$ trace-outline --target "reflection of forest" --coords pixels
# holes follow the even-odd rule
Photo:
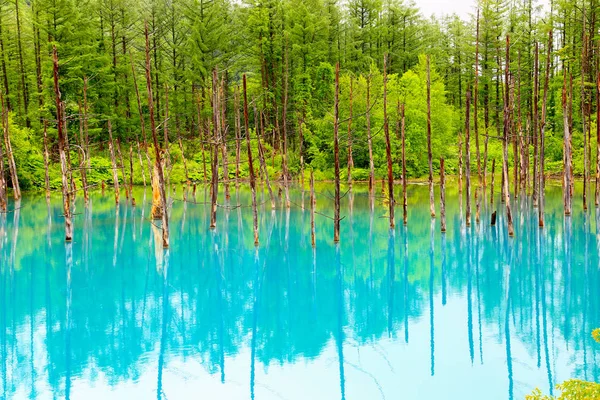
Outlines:
[[[511,336],[525,344],[540,368],[547,368],[549,381],[553,383],[553,355],[558,342],[566,342],[578,377],[598,381],[597,355],[588,332],[600,325],[600,299],[599,242],[595,222],[576,210],[570,223],[563,220],[560,192],[550,189],[547,198],[547,229],[539,231],[534,215],[522,215],[519,199],[515,208],[516,239],[507,241],[501,214],[496,228],[488,227],[489,210],[483,210],[481,227],[463,231],[458,200],[448,203],[448,232],[443,239],[436,224],[431,228],[427,203],[427,188],[415,186],[409,189],[409,226],[399,226],[391,238],[383,208],[376,205],[373,219],[369,215],[368,198],[361,191],[345,198],[344,211],[349,214],[348,200],[353,199],[352,213],[343,222],[339,259],[332,244],[332,224],[324,216],[317,220],[317,247],[314,255],[310,243],[309,213],[296,208],[260,211],[261,248],[254,252],[251,214],[248,208],[220,209],[217,231],[209,232],[205,206],[175,201],[171,216],[172,234],[170,254],[155,253],[152,229],[140,199],[136,208],[121,204],[116,214],[112,196],[94,195],[88,212],[78,202],[72,267],[67,260],[58,201],[51,204],[51,219],[42,197],[24,198],[21,211],[1,216],[0,335],[2,393],[7,395],[42,378],[54,391],[68,394],[68,379],[90,368],[102,370],[113,384],[125,379],[137,379],[149,362],[160,369],[173,357],[197,357],[209,371],[226,380],[225,355],[237,354],[242,347],[251,348],[252,360],[266,365],[317,357],[332,339],[336,342],[343,383],[343,342],[348,337],[360,344],[374,342],[385,336],[410,341],[411,320],[423,316],[431,321],[431,363],[431,374],[435,373],[435,336],[445,334],[435,330],[433,314],[441,311],[448,297],[465,295],[469,320],[455,322],[462,328],[467,327],[471,360],[485,362],[485,347],[481,337],[482,326],[492,326],[506,345],[509,377],[511,373]],[[326,187],[320,187],[319,211],[330,215]],[[248,192],[240,193],[240,204],[250,204]],[[158,361],[144,355],[160,353]],[[449,191],[449,199],[456,199],[456,191]],[[201,190],[196,200],[203,202]]]

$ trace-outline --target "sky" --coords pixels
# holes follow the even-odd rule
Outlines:
[[[448,14],[456,13],[463,19],[467,19],[470,13],[473,13],[475,9],[475,0],[415,0],[416,5],[421,9],[422,13],[425,17],[429,17],[433,14],[440,16]]]

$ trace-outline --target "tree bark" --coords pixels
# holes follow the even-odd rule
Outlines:
[[[9,120],[8,109],[4,105],[4,101],[2,101],[2,117],[4,137],[4,142],[11,180],[12,185],[13,189],[13,194],[14,200],[19,200],[21,197],[21,192],[18,177],[17,170],[11,143],[9,129]]]
[[[244,113],[244,128],[245,130],[248,159],[250,183],[252,198],[253,221],[254,237],[254,242],[255,246],[259,246],[259,237],[258,222],[257,209],[256,186],[253,162],[253,157],[251,147],[249,129],[248,104],[247,97],[247,91],[246,76],[244,73],[243,78]]]
[[[353,148],[352,129],[353,107],[353,77],[350,75],[349,103],[349,112],[348,125],[347,142],[348,152],[347,169],[348,167],[347,178],[349,187],[352,188],[352,171],[354,166],[353,155]]]
[[[58,135],[58,141],[60,158],[62,182],[63,212],[65,220],[65,238],[66,242],[72,242],[73,230],[71,215],[71,200],[69,188],[67,159],[65,152],[65,140],[62,123],[63,119],[62,114],[61,95],[59,87],[59,77],[58,72],[59,68],[57,51],[56,46],[53,46],[53,70],[54,90],[56,102],[56,116]]]
[[[440,158],[440,212],[441,232],[444,233],[446,232],[446,217],[445,204],[446,200],[445,195],[445,177],[444,162],[444,158]]]
[[[371,125],[371,118],[370,120],[371,113],[370,96],[371,78],[370,74],[367,78],[366,110],[365,116],[366,118],[366,124],[368,145],[369,157],[369,191],[371,207],[373,207],[374,179],[374,169],[373,150],[372,146]]]
[[[155,150],[155,163],[158,191],[159,189],[162,212],[162,234],[163,248],[169,248],[169,236],[168,211],[162,160],[161,150],[158,141],[154,112],[154,107],[152,89],[151,69],[150,60],[150,51],[148,27],[147,21],[145,21],[145,51],[146,73],[146,82],[148,98],[148,105],[150,124]]]
[[[310,179],[310,198],[311,220],[311,243],[313,248],[317,247],[316,246],[315,220],[316,199],[315,195],[314,184],[314,174],[311,168]]]
[[[549,87],[551,65],[553,32],[550,29],[547,49],[546,66],[544,84],[544,95],[542,105],[542,113],[540,135],[540,144],[539,155],[540,159],[539,178],[539,202],[538,212],[539,228],[544,226],[545,191],[545,133],[547,114],[547,107]]]
[[[563,149],[564,154],[563,159],[563,192],[564,214],[568,216],[571,215],[572,208],[571,203],[570,188],[571,184],[570,181],[571,159],[571,143],[568,116],[567,90],[566,77],[566,71],[563,71],[564,77],[562,93],[563,124],[564,128]]]
[[[43,134],[44,136],[44,157],[45,179],[45,183],[46,199],[48,200],[50,197],[50,191],[49,168],[49,153],[48,149],[47,126],[47,120],[44,120]],[[3,171],[0,171],[1,174],[3,175]],[[1,157],[0,162],[2,162]],[[2,176],[2,180],[3,178],[4,176]]]
[[[339,151],[339,138],[338,138],[339,122],[339,61],[335,68],[335,87],[334,110],[334,160],[335,182],[334,213],[334,243],[338,243],[340,239],[340,174]]]
[[[387,110],[387,63],[388,55],[384,54],[383,77],[383,104],[384,126],[384,131],[386,142],[387,173],[388,177],[388,192],[389,214],[390,228],[395,228],[395,217],[394,213],[395,209],[394,191],[393,172],[392,156],[391,143],[389,131],[389,124]]]
[[[510,203],[509,183],[508,174],[508,145],[510,126],[510,112],[511,108],[510,101],[510,93],[509,83],[510,75],[509,71],[510,63],[510,38],[507,34],[506,39],[505,79],[504,124],[503,151],[503,193],[506,210],[507,223],[509,236],[514,236],[514,231],[512,215]]]
[[[431,131],[431,90],[430,67],[430,57],[428,54],[426,57],[426,64],[427,86],[426,90],[427,92],[427,146],[428,155],[429,175],[428,179],[429,183],[430,214],[433,219],[435,216],[434,193],[433,177],[432,154]]]
[[[466,188],[466,225],[468,228],[471,224],[471,186],[470,177],[471,173],[470,160],[470,112],[471,94],[469,90],[467,90],[466,95],[466,100],[465,133],[465,166]]]
[[[115,194],[115,203],[119,205],[120,199],[120,193],[118,173],[118,168],[116,160],[115,149],[115,145],[112,134],[112,127],[111,120],[108,120],[109,145],[109,149],[111,160],[112,171],[113,177],[113,183]]]
[[[406,160],[405,137],[405,105],[401,103],[399,112],[401,116],[401,138],[402,156],[401,154],[402,162],[402,179],[403,201],[403,223],[406,227],[407,223],[407,181]]]

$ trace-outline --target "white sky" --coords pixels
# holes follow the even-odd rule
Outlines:
[[[423,15],[428,18],[433,14],[440,16],[455,13],[459,15],[463,19],[467,19],[470,13],[475,12],[475,0],[415,0],[417,7],[420,8]]]

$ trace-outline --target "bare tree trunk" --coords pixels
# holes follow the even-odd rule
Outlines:
[[[311,243],[313,248],[317,247],[316,246],[315,220],[316,199],[315,195],[314,184],[314,176],[313,171],[311,168],[310,181],[310,197],[311,219]]]
[[[583,209],[585,212],[588,208],[588,194],[589,172],[589,154],[588,150],[587,121],[587,112],[586,114],[587,103],[585,85],[586,64],[587,50],[587,36],[585,32],[585,10],[583,13],[583,31],[581,61],[581,97],[582,129],[583,136],[584,158],[583,194]],[[544,223],[541,219],[539,223]],[[540,165],[542,161],[540,158]]]
[[[282,117],[282,122],[283,148],[282,163],[283,177],[285,196],[286,208],[290,208],[290,203],[289,186],[288,177],[289,173],[288,168],[288,155],[287,120],[287,113],[288,91],[288,76],[287,53],[283,56],[285,57],[284,65],[285,63],[285,69],[283,85],[283,94]]]
[[[201,117],[201,105],[202,103],[200,99],[200,95],[198,95],[197,104],[197,118],[198,130],[200,142],[200,150],[202,155],[203,173],[203,181],[205,185],[207,182],[207,171],[206,160],[205,149],[204,145],[205,139],[202,131],[203,121]]]
[[[553,33],[550,29],[547,49],[546,68],[545,72],[544,89],[544,95],[542,105],[542,114],[540,134],[540,145],[539,154],[540,158],[539,179],[539,204],[538,211],[539,227],[544,227],[545,186],[545,132],[547,113],[547,107],[550,75],[552,51],[552,45]]]
[[[26,124],[27,128],[31,126],[30,120],[28,112],[29,94],[28,84],[27,84],[22,45],[21,32],[21,28],[19,6],[19,0],[15,0],[15,13],[16,17],[17,37],[17,43],[19,59],[20,76],[21,84],[21,88],[23,96],[24,112]]]
[[[132,206],[136,207],[136,202],[135,198],[133,194],[133,181],[134,177],[133,158],[133,147],[130,143],[129,155],[130,173],[129,187],[131,198]]]
[[[235,88],[234,98],[235,120],[235,127],[236,149],[236,170],[235,174],[236,178],[236,187],[239,186],[240,172],[241,145],[241,123],[240,114],[239,107],[240,109],[239,98],[239,86]],[[247,135],[247,129],[246,132]]]
[[[440,204],[441,228],[441,232],[444,233],[446,232],[446,218],[445,205],[446,201],[445,192],[445,181],[444,158],[440,158]]]
[[[597,147],[596,148],[596,166],[595,189],[595,204],[597,208],[600,204],[600,71],[598,71],[596,81],[596,109],[597,113],[596,132]]]
[[[466,188],[466,225],[468,228],[471,224],[471,188],[470,177],[471,173],[470,160],[470,112],[471,94],[469,90],[467,90],[466,95],[466,104],[465,108],[466,112],[465,119],[465,166]]]
[[[146,73],[146,82],[148,98],[148,105],[150,121],[150,125],[155,149],[155,164],[158,187],[160,193],[162,210],[162,234],[163,248],[169,248],[169,237],[168,214],[167,200],[165,186],[162,159],[161,150],[158,141],[157,133],[154,114],[154,107],[152,89],[152,84],[150,58],[149,52],[150,52],[148,25],[146,20],[145,23],[145,51]]]
[[[16,164],[14,160],[14,156],[10,139],[9,129],[9,125],[8,110],[4,105],[4,101],[2,101],[2,121],[4,136],[4,142],[8,164],[13,190],[13,194],[14,200],[19,200],[21,197],[20,185],[19,184],[16,166]]]
[[[478,186],[482,186],[482,175],[481,162],[480,147],[478,123],[478,85],[479,63],[479,15],[480,13],[478,8],[477,12],[476,27],[476,40],[475,63],[474,91],[473,104],[474,108],[473,121],[476,145],[477,168],[478,176]],[[479,203],[476,199],[477,205],[477,215],[479,215]],[[475,195],[477,200],[478,192],[476,189]],[[477,221],[479,220],[479,217],[477,216]]]
[[[570,187],[571,153],[571,146],[569,125],[568,116],[567,90],[566,79],[566,71],[563,71],[564,77],[562,93],[563,122],[564,128],[564,133],[563,150],[564,154],[563,159],[563,192],[564,214],[568,216],[571,215],[572,206],[571,205]]]
[[[510,237],[514,236],[514,231],[512,215],[510,203],[509,183],[508,174],[508,145],[510,126],[510,112],[511,108],[510,101],[510,93],[509,83],[510,75],[509,71],[510,61],[510,39],[508,35],[506,37],[505,84],[505,93],[504,116],[504,127],[503,150],[503,193],[506,209],[506,213],[508,228],[508,233]]]
[[[219,113],[218,109],[219,105],[218,93],[219,89],[218,83],[217,70],[215,66],[212,73],[212,79],[213,97],[212,101],[213,123],[213,141],[212,145],[213,149],[213,154],[211,162],[211,203],[210,224],[210,228],[212,229],[216,228],[217,200],[218,196],[218,151],[220,146],[219,127]]]
[[[79,120],[80,136],[79,140],[80,144],[79,155],[80,153],[79,161],[79,165],[82,183],[84,195],[84,203],[87,205],[89,201],[89,197],[87,179],[87,163],[86,161],[87,155],[85,151],[85,143],[84,136],[83,119],[81,103],[79,103]]]
[[[383,81],[384,88],[383,95],[384,131],[386,140],[386,151],[388,175],[388,193],[390,229],[395,227],[395,217],[394,213],[395,209],[394,188],[392,156],[391,143],[389,131],[389,124],[387,112],[387,53],[384,56]]]
[[[5,178],[4,161],[4,155],[1,142],[0,145],[0,211],[6,212],[7,208],[7,187]],[[49,191],[47,191],[47,199],[49,199]],[[47,167],[46,169],[47,172]],[[47,162],[46,165],[47,166]]]
[[[462,133],[459,129],[458,136],[458,187],[459,195],[462,195],[463,189],[463,159],[462,138]]]
[[[405,105],[401,103],[399,112],[401,116],[401,129],[402,163],[402,179],[403,201],[403,224],[407,226],[407,179],[406,162],[405,139]]]
[[[371,200],[370,200],[372,208],[373,206],[374,180],[374,169],[373,150],[372,146],[371,125],[371,118],[370,120],[371,113],[370,96],[371,76],[370,73],[367,77],[367,85],[366,108],[366,124],[368,145],[369,157],[369,193]]]
[[[141,101],[139,90],[137,83],[135,69],[133,61],[133,58],[130,54],[133,80],[136,96],[140,121],[140,127],[141,131],[143,148],[148,168],[148,172],[151,182],[154,175],[154,169],[151,162],[148,152],[148,144],[147,137],[145,129],[145,121]],[[143,164],[142,166],[142,174],[145,183],[146,181]],[[141,158],[140,161],[141,164]]]
[[[230,200],[229,177],[228,162],[227,139],[228,126],[226,126],[226,102],[225,79],[226,70],[222,75],[220,87],[218,92],[220,109],[220,133],[219,135],[221,152],[222,154],[223,176],[225,200]]]
[[[538,149],[539,125],[539,105],[538,107],[539,99],[539,46],[536,41],[534,49],[534,73],[533,80],[534,78],[533,103],[533,143],[534,147],[533,168],[533,206],[537,208],[538,202],[538,169],[539,153]]]
[[[127,179],[125,171],[124,159],[122,155],[121,146],[120,140],[118,138],[116,141],[116,148],[119,159],[121,172],[122,176],[122,181],[125,188],[126,199],[130,199],[129,187],[127,184]]]
[[[67,161],[65,151],[65,141],[62,123],[63,119],[61,113],[62,109],[61,102],[61,95],[59,87],[59,80],[58,71],[59,67],[58,62],[58,58],[56,46],[53,46],[53,68],[54,88],[56,103],[56,115],[58,135],[58,141],[61,167],[63,206],[63,212],[65,220],[65,239],[68,243],[72,241],[73,233],[73,229],[71,215],[71,203],[69,188]]]
[[[49,153],[48,149],[47,126],[47,120],[44,120],[44,126],[43,130],[44,138],[44,157],[45,179],[45,183],[46,199],[48,200],[50,197],[50,191],[49,168]],[[3,167],[1,168],[0,173],[2,176],[2,180],[0,183],[1,184],[4,178]],[[4,164],[3,163],[2,157],[0,157],[0,163]]]
[[[271,209],[274,210],[276,206],[274,197],[270,182],[270,180],[266,164],[264,151],[263,147],[261,143],[261,135],[264,135],[264,126],[263,124],[264,116],[261,111],[260,118],[260,135],[257,130],[257,141],[259,153],[259,160],[262,171],[263,169],[264,178],[268,191],[271,204]]]
[[[335,88],[334,111],[334,159],[335,181],[334,213],[334,243],[338,243],[340,239],[340,176],[339,153],[339,139],[338,135],[339,125],[339,61],[335,68]]]
[[[494,191],[495,171],[495,159],[496,158],[492,159],[491,179],[490,196],[490,204],[493,205],[494,203]]]
[[[430,211],[431,217],[434,218],[435,216],[434,193],[433,176],[432,155],[431,132],[431,91],[430,68],[430,58],[428,54],[426,57],[427,91],[427,146],[428,154],[429,176],[429,189]]]
[[[352,187],[352,171],[354,166],[353,155],[353,148],[352,129],[353,107],[353,78],[354,77],[350,76],[349,104],[348,132],[347,137],[348,156],[347,165],[348,170],[347,175],[348,184],[351,189]]]
[[[113,140],[112,131],[112,127],[111,120],[108,120],[109,145],[113,177],[113,182],[115,194],[115,200],[116,204],[119,204],[120,198],[120,194],[118,174],[118,167],[116,162],[115,149],[115,144]]]
[[[255,246],[259,246],[259,239],[258,220],[257,209],[256,186],[255,173],[254,175],[253,157],[251,147],[249,129],[248,104],[247,97],[247,91],[246,76],[244,73],[243,78],[244,113],[244,126],[245,130],[248,159],[250,182],[252,197],[253,223],[254,233],[254,240]],[[236,105],[236,110],[238,109]]]

